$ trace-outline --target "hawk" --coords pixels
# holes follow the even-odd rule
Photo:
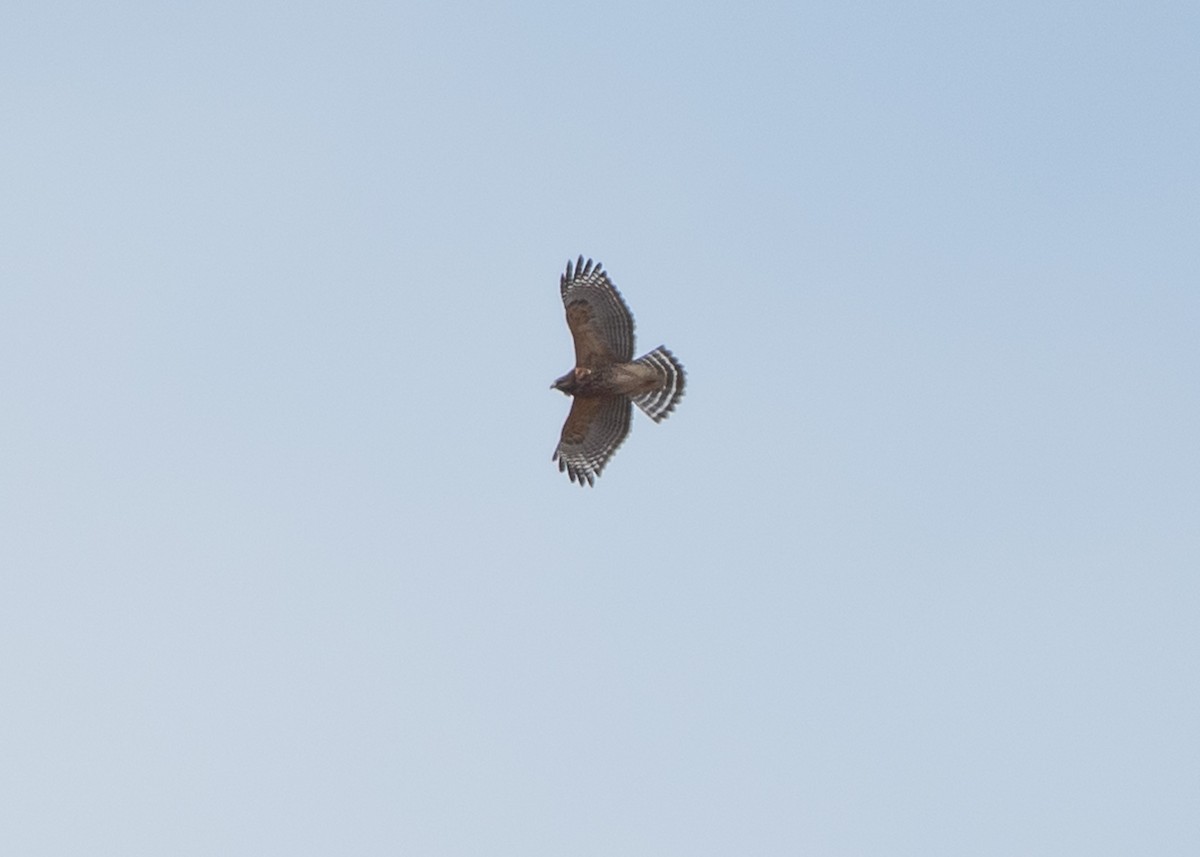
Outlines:
[[[602,266],[581,256],[574,265],[569,261],[560,281],[560,290],[575,348],[575,368],[555,381],[551,387],[574,398],[552,460],[557,460],[560,472],[566,471],[572,483],[592,485],[629,432],[634,402],[655,422],[661,422],[673,411],[685,391],[685,369],[668,349],[661,346],[634,361],[634,321],[630,311]]]

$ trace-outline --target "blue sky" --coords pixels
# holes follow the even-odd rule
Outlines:
[[[8,3],[0,17],[0,523],[0,846],[10,854],[680,854],[952,855],[1194,853],[1199,847],[1200,399],[1200,16],[1191,3],[484,4]],[[572,486],[550,460],[569,402],[547,386],[573,364],[557,283],[568,257],[602,260],[636,314],[639,353],[665,342],[689,368],[688,396],[662,426],[642,418],[593,490]]]

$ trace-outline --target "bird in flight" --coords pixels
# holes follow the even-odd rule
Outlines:
[[[656,422],[661,422],[673,411],[685,391],[685,370],[668,348],[661,346],[634,361],[634,321],[630,310],[600,264],[580,257],[574,265],[569,261],[559,284],[575,349],[575,367],[551,385],[574,399],[552,460],[557,460],[560,472],[565,471],[573,483],[592,485],[629,432],[634,403]]]

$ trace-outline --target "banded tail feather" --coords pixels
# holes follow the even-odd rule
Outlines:
[[[640,365],[652,368],[659,377],[660,383],[655,389],[632,396],[632,400],[655,422],[661,422],[674,410],[685,390],[686,374],[682,365],[665,346],[661,346],[633,362]]]

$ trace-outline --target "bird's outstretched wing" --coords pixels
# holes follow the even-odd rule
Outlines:
[[[580,257],[575,266],[569,261],[560,282],[560,290],[566,310],[567,321],[574,340],[577,366],[591,367],[614,362],[627,362],[632,360],[634,351],[634,322],[630,310],[600,264]]]
[[[597,398],[576,397],[563,427],[560,442],[552,458],[558,461],[560,471],[566,471],[573,482],[592,485],[629,432],[632,412],[632,402],[628,397],[619,395]]]

